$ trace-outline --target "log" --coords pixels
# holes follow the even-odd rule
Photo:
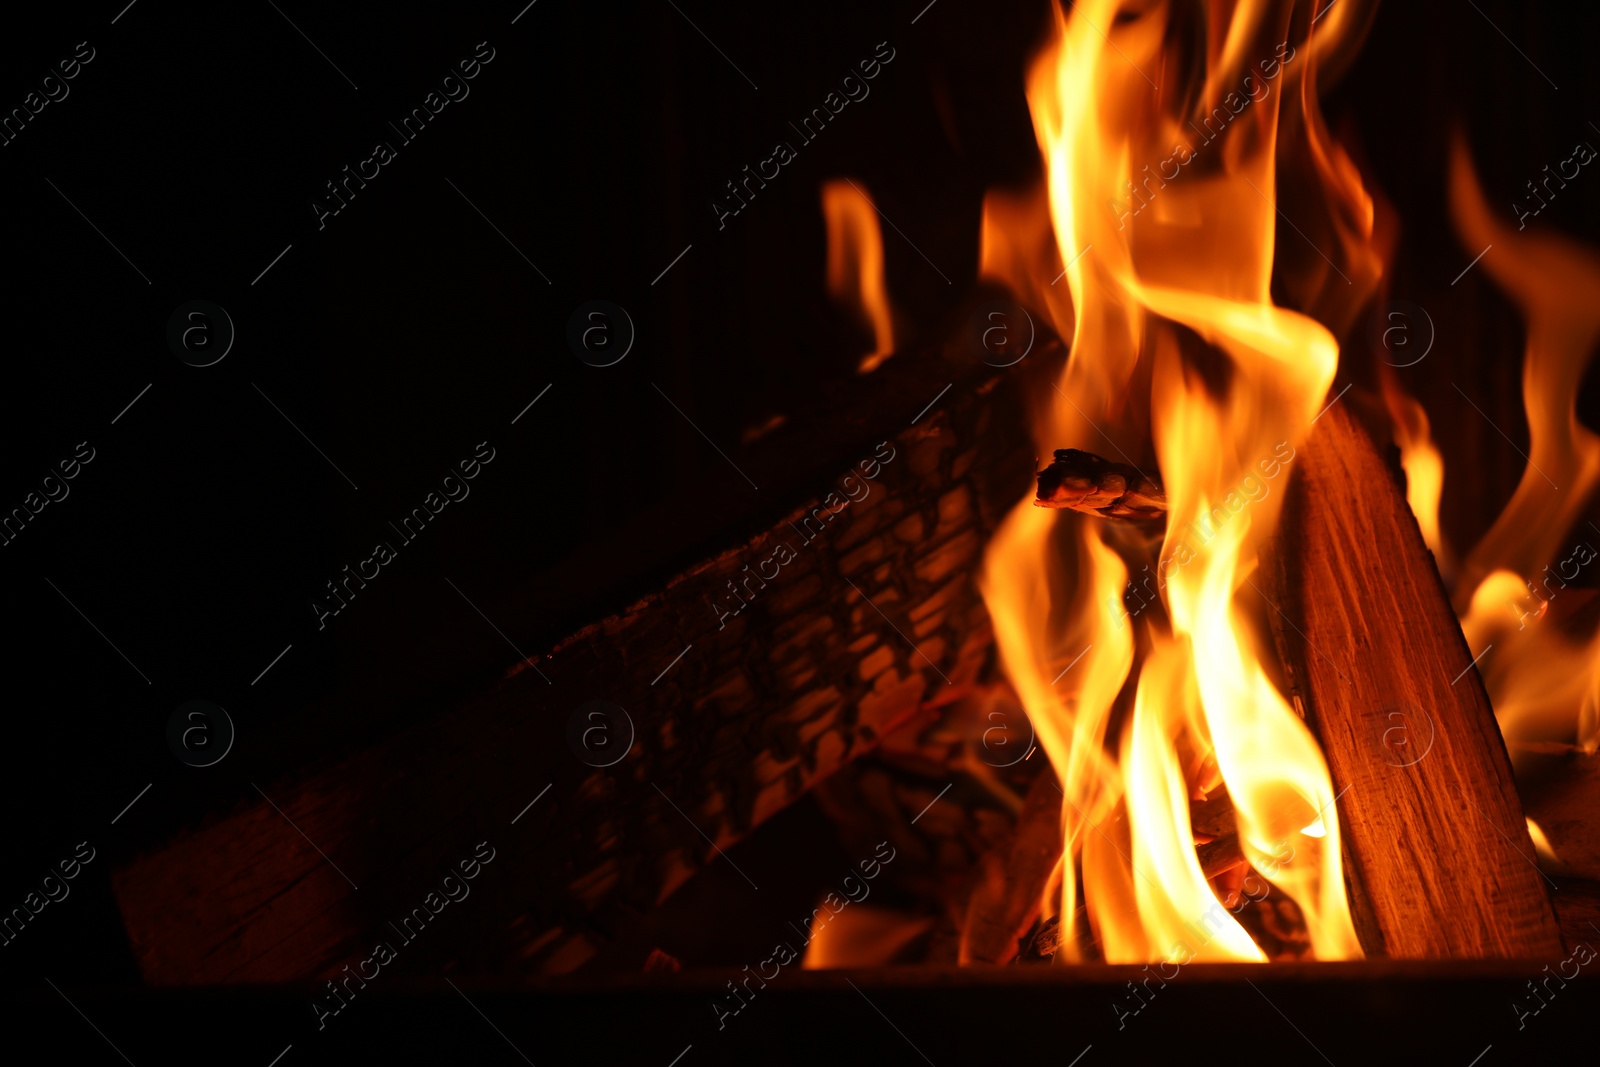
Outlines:
[[[1600,881],[1559,875],[1559,889],[1552,894],[1557,916],[1567,945],[1572,946],[1582,943],[1594,944],[1600,931]]]
[[[1543,876],[1537,867],[1504,742],[1459,625],[1402,491],[1398,467],[1388,466],[1341,405],[1334,405],[1316,422],[1289,485],[1279,528],[1262,561],[1261,596],[1282,661],[1291,699],[1321,740],[1338,800],[1345,864],[1359,935],[1368,954],[1403,958],[1558,959],[1562,941]]]
[[[1558,861],[1555,868],[1557,884],[1564,884],[1566,875],[1600,881],[1600,784],[1600,755],[1587,753],[1575,748],[1529,754],[1524,755],[1520,779],[1528,816],[1536,821],[1545,834]]]
[[[725,550],[670,578],[647,597],[560,642],[431,718],[349,756],[243,790],[238,803],[115,868],[111,884],[141,975],[148,985],[292,981],[339,973],[437,888],[441,877],[484,840],[499,856],[473,884],[471,903],[439,913],[454,932],[420,935],[402,965],[420,971],[454,965],[483,972],[565,973],[579,966],[755,828],[950,690],[974,680],[989,658],[988,619],[972,579],[989,533],[1027,486],[1019,396],[1003,379],[980,369],[950,389],[944,366],[903,359],[893,373],[922,375],[900,413],[838,416],[876,476],[856,465],[829,486],[799,486],[773,507],[762,529],[728,531]],[[629,719],[598,719],[627,757],[606,766],[610,751],[579,751],[596,700],[622,707]]]
[[[1236,834],[1236,821],[1232,800],[1224,788],[1213,789],[1206,799],[1190,801],[1191,830],[1197,838],[1215,839]]]
[[[1037,473],[1038,486],[1034,506],[1058,509],[1069,509],[1103,518],[1141,520],[1165,520],[1167,503],[1163,487],[1156,478],[1129,464],[1114,463],[1092,453],[1074,449],[1059,449],[1054,454],[1054,462]]]
[[[1038,919],[1045,884],[1061,856],[1061,818],[1062,796],[1053,767],[1047,767],[1034,778],[1009,842],[1001,849],[995,849],[981,859],[964,924],[961,963],[1008,963],[1019,954],[1019,946]]]
[[[1247,862],[1236,834],[1229,834],[1197,847],[1197,857],[1200,863],[1203,875],[1209,880],[1245,865]]]
[[[1049,962],[1060,949],[1063,941],[1060,925],[1060,916],[1056,915],[1037,923],[1026,938],[1022,949],[1011,963],[1023,963]]]

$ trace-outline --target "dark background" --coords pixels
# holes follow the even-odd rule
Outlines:
[[[116,0],[33,17],[0,37],[0,108],[11,109],[85,39],[97,55],[0,155],[7,346],[0,395],[0,509],[10,510],[85,439],[96,457],[0,556],[8,733],[0,796],[10,834],[0,879],[0,909],[8,910],[82,840],[100,852],[66,900],[0,952],[16,982],[136,983],[106,881],[115,862],[257,795],[252,787],[338,757],[434,712],[528,654],[625,603],[786,503],[783,471],[748,468],[754,491],[684,417],[737,461],[746,432],[849,383],[866,338],[824,295],[820,182],[852,176],[895,224],[883,234],[902,350],[938,342],[973,285],[982,190],[1029,180],[1038,166],[1021,73],[1045,19],[1045,4],[939,2],[911,24],[924,2],[763,6],[719,2],[611,4],[540,0],[511,25],[523,2],[331,9],[299,4],[182,5]],[[1326,113],[1400,211],[1405,230],[1388,294],[1426,306],[1441,332],[1434,356],[1401,379],[1428,407],[1447,460],[1446,528],[1464,549],[1509,496],[1523,462],[1454,392],[1455,381],[1523,448],[1519,320],[1480,271],[1448,285],[1474,253],[1455,243],[1442,194],[1448,130],[1464,125],[1493,203],[1503,203],[1580,139],[1600,147],[1592,10],[1480,0],[1386,5],[1358,62],[1326,101]],[[470,489],[320,632],[310,603],[346,564],[353,566],[481,440],[497,453]],[[721,230],[711,204],[746,164],[754,165],[884,40],[896,56],[854,103]],[[239,733],[228,759],[204,771],[181,765],[165,743],[167,716],[195,697],[225,706]],[[638,330],[629,358],[604,370],[581,364],[564,340],[572,310],[597,297],[625,306]],[[180,363],[164,338],[174,308],[197,297],[225,306],[238,332],[231,353],[207,369]],[[401,146],[388,130],[483,40],[496,57],[413,143]],[[398,156],[320,231],[309,203],[383,138]],[[1585,171],[1537,221],[1600,242],[1600,181]]]

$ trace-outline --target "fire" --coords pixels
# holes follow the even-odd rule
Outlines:
[[[1048,218],[1047,193],[1041,185],[1020,196],[1000,189],[989,190],[984,199],[980,233],[979,278],[998,282],[1012,289],[1016,298],[1029,306],[1046,311],[1063,337],[1070,337],[1073,314],[1069,287],[1059,284],[1064,271],[1051,271],[1050,280],[1041,279],[1035,272],[1035,264],[1054,262],[1058,254],[1051,227],[1036,222]]]
[[[1383,396],[1394,428],[1395,441],[1401,453],[1401,464],[1407,475],[1407,501],[1417,519],[1422,535],[1446,583],[1452,579],[1454,564],[1443,538],[1439,516],[1444,477],[1444,464],[1441,456],[1431,439],[1429,420],[1421,404],[1404,393],[1392,373],[1385,369],[1382,375]]]
[[[1205,13],[1161,2],[1124,12],[1114,0],[1083,0],[1055,14],[1050,41],[1029,69],[1027,97],[1045,167],[1045,190],[1032,198],[990,194],[984,210],[983,269],[1048,315],[1072,349],[1033,427],[1040,455],[1073,446],[1160,471],[1171,509],[1158,556],[1146,536],[1127,525],[1018,503],[990,544],[980,584],[994,623],[1000,658],[1064,790],[1063,855],[1041,911],[1060,920],[1064,959],[1076,953],[1079,884],[1093,937],[1109,962],[1264,959],[1244,927],[1222,908],[1196,857],[1189,802],[1225,785],[1234,803],[1242,853],[1257,872],[1301,908],[1318,959],[1360,957],[1341,877],[1337,798],[1316,741],[1270,680],[1255,634],[1262,601],[1251,580],[1257,553],[1276,526],[1283,494],[1250,491],[1266,461],[1302,445],[1334,381],[1339,347],[1326,326],[1272,302],[1279,139],[1309,161],[1346,269],[1301,280],[1308,302],[1343,312],[1344,288],[1376,276],[1362,239],[1370,235],[1372,209],[1341,150],[1324,134],[1314,99],[1317,57],[1340,51],[1325,35],[1360,31],[1362,15],[1334,16],[1312,42],[1292,3],[1213,4]]]
[[[814,970],[883,966],[895,960],[898,954],[929,930],[933,923],[932,918],[915,916],[886,908],[863,904],[845,908],[816,927],[805,947],[801,962],[801,970]]]
[[[1534,231],[1518,232],[1499,220],[1489,206],[1475,176],[1464,143],[1457,141],[1452,155],[1450,182],[1452,212],[1464,246],[1495,246],[1479,265],[1517,305],[1528,325],[1523,367],[1523,397],[1530,430],[1529,464],[1508,506],[1464,562],[1458,606],[1471,596],[1470,589],[1494,568],[1532,576],[1553,560],[1563,538],[1581,514],[1600,479],[1600,438],[1581,424],[1576,415],[1577,390],[1600,335],[1600,256],[1575,242],[1553,234]]]
[[[1560,872],[1564,866],[1554,850],[1547,836],[1539,825],[1531,818],[1526,818],[1525,821],[1538,858],[1540,869],[1549,872]]]
[[[1595,558],[1600,536],[1574,528],[1600,482],[1600,438],[1580,423],[1575,410],[1578,387],[1600,339],[1600,254],[1560,235],[1512,227],[1489,207],[1464,143],[1458,137],[1451,155],[1449,185],[1452,214],[1463,247],[1475,254],[1488,247],[1479,265],[1517,306],[1528,327],[1523,364],[1523,400],[1529,428],[1528,464],[1508,505],[1462,563],[1452,596],[1481,675],[1515,760],[1533,743],[1575,743],[1590,753],[1600,749],[1600,628],[1574,635],[1552,616],[1563,591]],[[1408,479],[1425,487],[1410,498],[1430,545],[1439,537],[1438,512],[1442,465],[1427,436],[1427,422],[1416,402],[1399,395],[1396,386],[1390,412],[1401,404],[1399,436]],[[1573,605],[1573,593],[1561,605]]]
[[[871,372],[892,355],[894,350],[891,310],[884,278],[884,249],[875,206],[869,196],[848,178],[825,182],[822,189],[822,203],[827,233],[827,287],[830,295],[842,304],[859,312],[871,325],[874,336],[874,350],[862,358],[858,368],[859,373]]]

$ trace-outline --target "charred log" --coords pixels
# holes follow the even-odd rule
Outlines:
[[[1162,484],[1132,465],[1115,463],[1094,454],[1075,449],[1059,449],[1054,454],[1054,462],[1037,474],[1038,488],[1034,506],[1078,511],[1104,518],[1138,520],[1165,520],[1168,502]]]

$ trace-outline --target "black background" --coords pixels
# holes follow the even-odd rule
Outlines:
[[[83,40],[97,55],[0,155],[6,345],[0,380],[0,511],[15,507],[82,440],[96,458],[0,555],[7,735],[0,799],[8,830],[0,903],[7,910],[81,840],[100,850],[73,894],[0,954],[17,984],[137,982],[106,881],[115,862],[248,799],[259,784],[371,743],[493,677],[518,657],[450,583],[528,653],[616,607],[726,540],[697,516],[728,500],[751,513],[784,503],[757,495],[661,395],[736,459],[743,434],[850,378],[864,339],[824,294],[820,182],[849,175],[870,191],[901,233],[885,230],[888,277],[904,350],[938,340],[973,283],[982,190],[1027,181],[1038,167],[1021,74],[1045,20],[1044,4],[943,1],[877,4],[595,3],[509,3],[327,8],[296,4],[185,5],[145,0],[50,9],[0,37],[0,108],[13,108]],[[1443,197],[1444,146],[1452,123],[1467,129],[1493,202],[1509,205],[1522,183],[1600,133],[1591,11],[1486,1],[1390,4],[1325,110],[1401,213],[1406,228],[1389,293],[1430,307],[1441,353],[1405,381],[1428,405],[1448,459],[1467,456],[1477,477],[1446,482],[1448,526],[1467,544],[1508,496],[1522,462],[1451,391],[1457,380],[1522,447],[1519,322],[1480,272],[1447,284],[1472,257],[1452,237]],[[320,632],[309,603],[345,564],[353,565],[483,440],[497,452],[470,490]],[[896,55],[857,102],[721,230],[711,201],[885,40]],[[378,140],[484,40],[496,58],[322,230],[309,204]],[[165,745],[167,716],[195,697],[222,704],[239,730],[228,760],[203,771],[181,765]],[[579,363],[564,340],[572,309],[597,297],[627,307],[639,336],[627,360],[602,370]],[[166,346],[167,317],[195,297],[225,306],[238,332],[228,358],[206,369],[182,364]],[[1600,240],[1600,181],[1584,173],[1538,221],[1591,241]],[[110,820],[149,783],[153,788],[113,827]]]

